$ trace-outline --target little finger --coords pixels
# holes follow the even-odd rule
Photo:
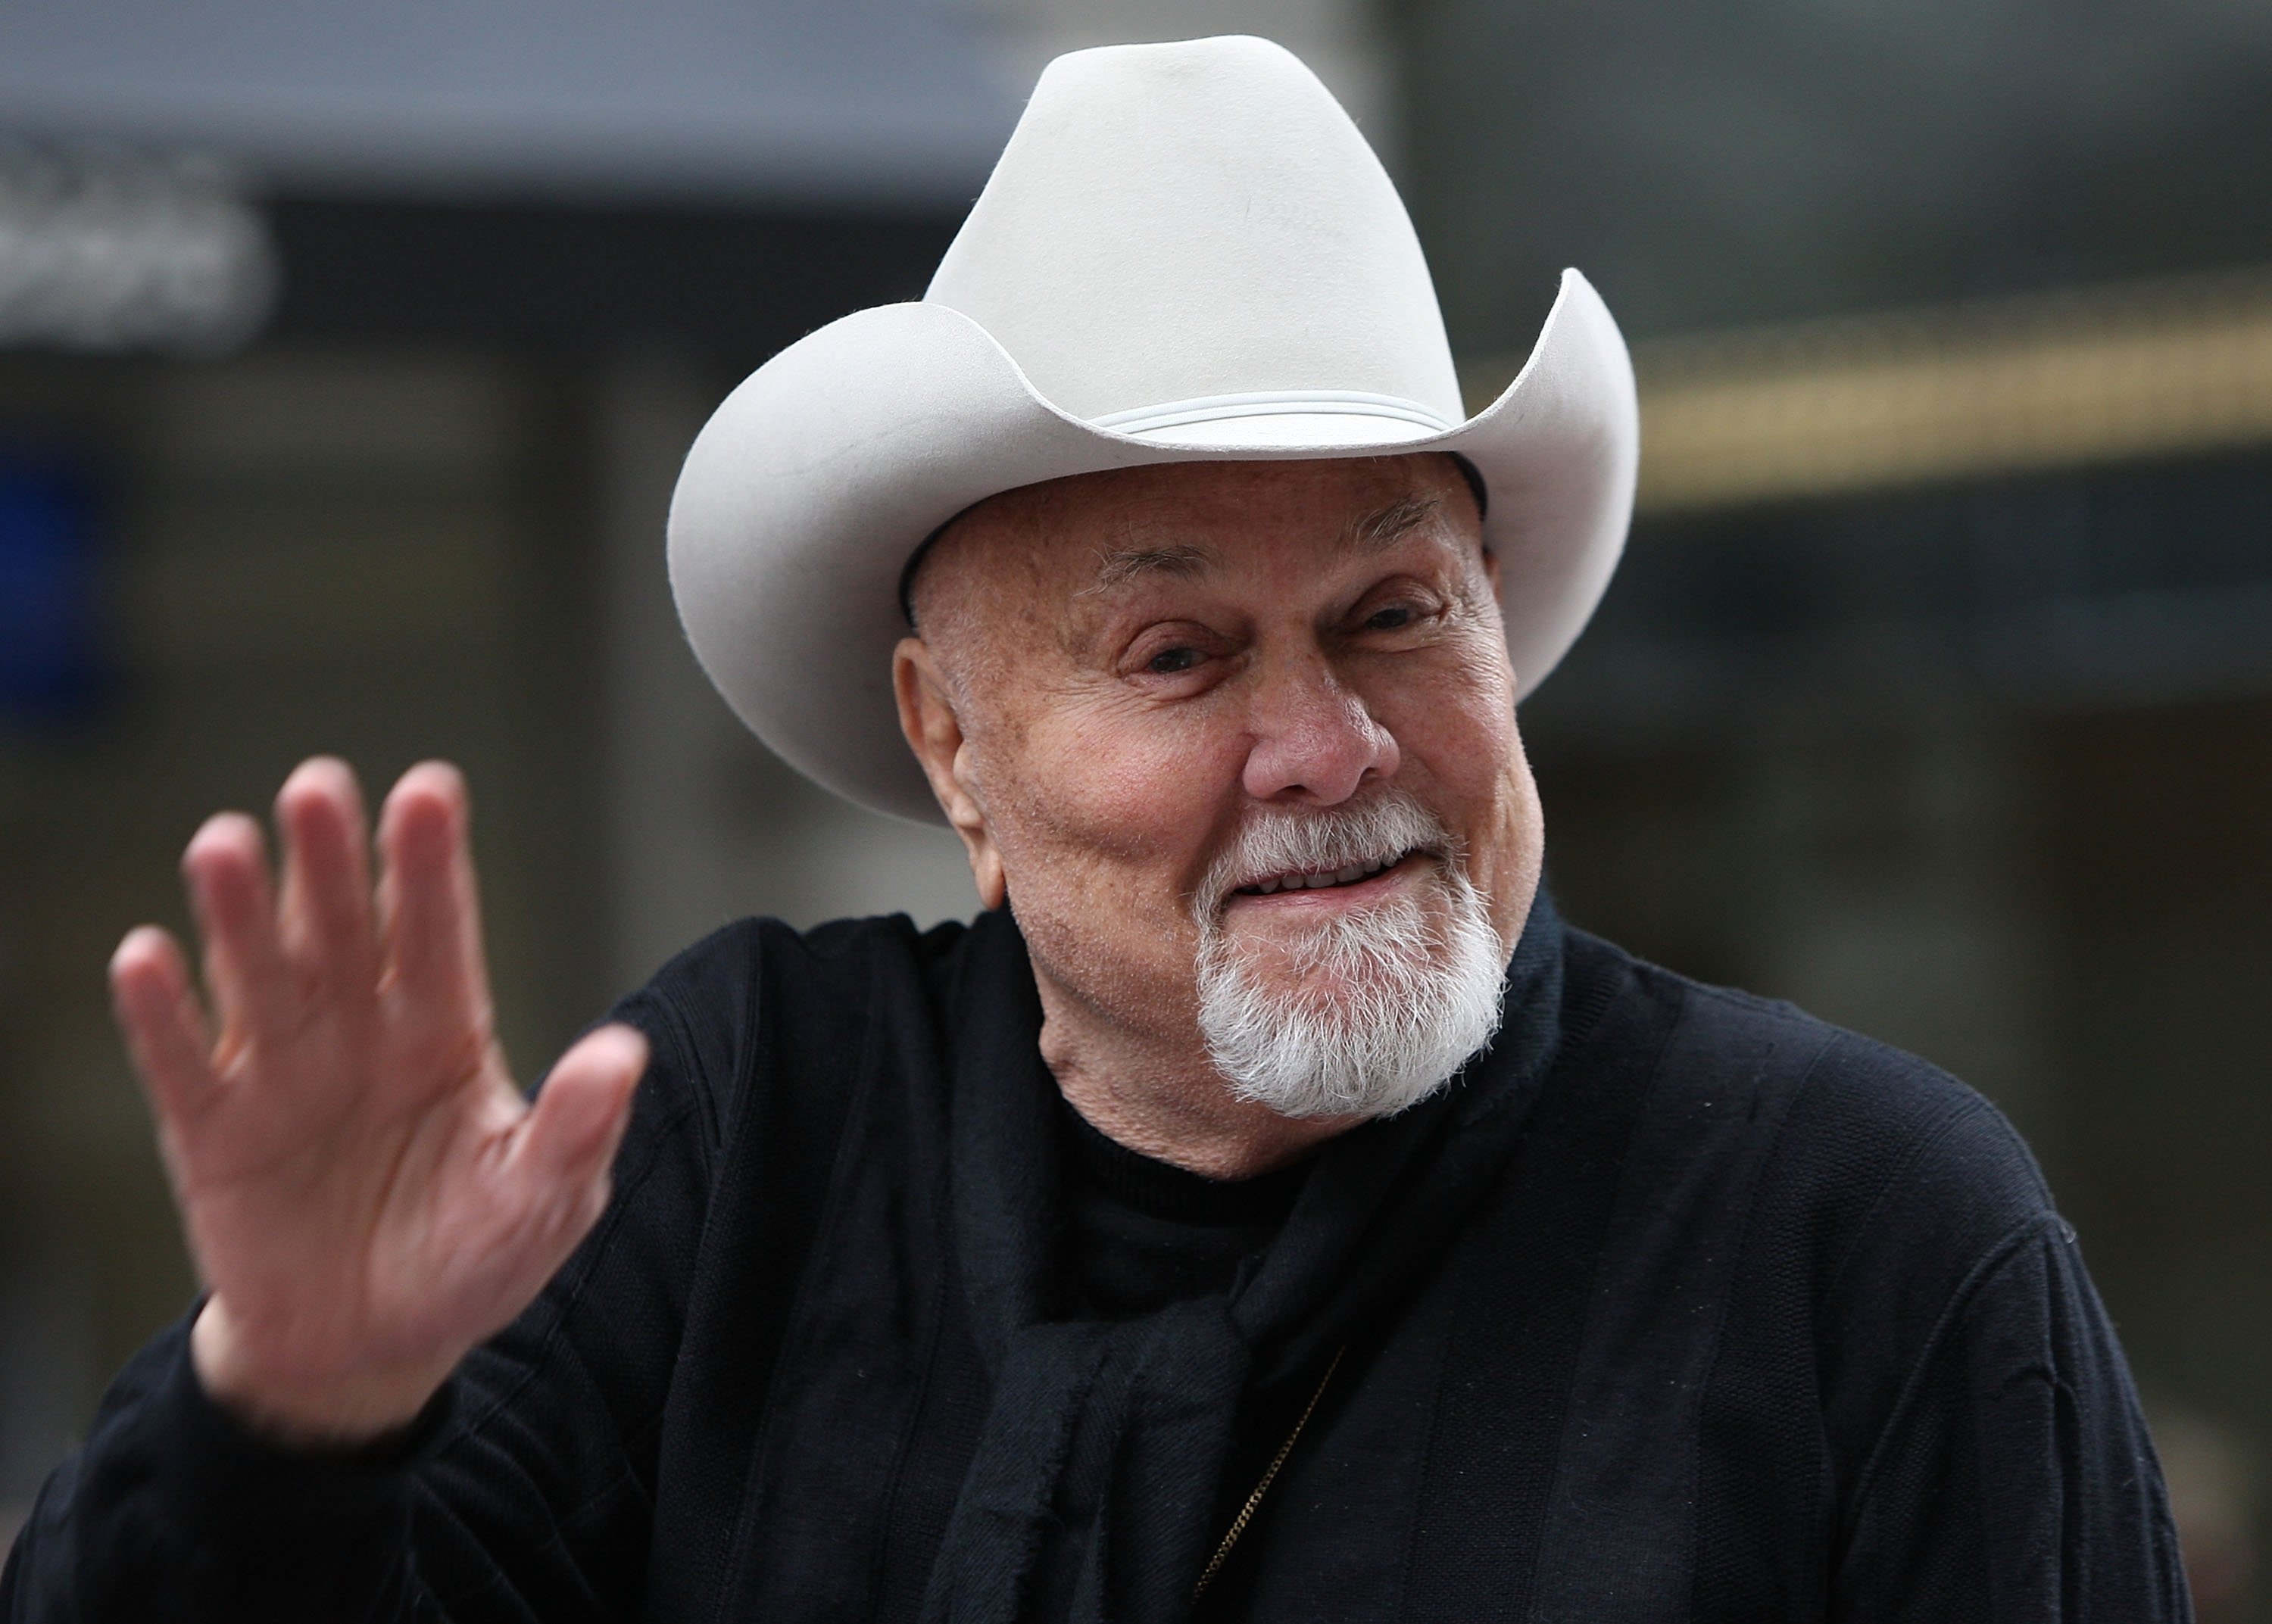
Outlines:
[[[182,949],[166,931],[146,925],[129,933],[114,954],[108,969],[115,1012],[139,1077],[165,1129],[178,1133],[212,1098],[216,1081],[210,1062],[211,1039],[191,984]]]

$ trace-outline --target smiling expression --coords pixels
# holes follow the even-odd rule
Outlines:
[[[1195,1040],[1193,952],[1210,918],[1269,959],[1333,914],[1436,888],[1455,852],[1488,905],[1493,927],[1509,950],[1536,893],[1541,850],[1539,807],[1514,724],[1513,682],[1473,495],[1448,457],[1426,455],[1364,459],[1170,465],[1072,477],[1008,492],[972,510],[941,536],[915,583],[921,635],[901,644],[897,672],[904,722],[990,905],[1013,897],[1053,1027],[1165,1054]],[[1332,853],[1331,865],[1240,873],[1233,858],[1241,828],[1274,812],[1350,805],[1394,787],[1434,816],[1454,848]]]

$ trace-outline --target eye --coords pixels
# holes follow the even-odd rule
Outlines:
[[[1200,657],[1198,651],[1188,646],[1178,646],[1160,652],[1147,663],[1146,670],[1156,674],[1177,674],[1192,670]]]
[[[1414,617],[1412,609],[1408,606],[1394,606],[1380,609],[1368,617],[1364,623],[1365,629],[1372,631],[1388,631],[1401,629],[1410,624]]]

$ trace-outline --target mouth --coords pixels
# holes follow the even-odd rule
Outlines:
[[[1324,891],[1341,891],[1378,882],[1422,855],[1417,848],[1412,848],[1333,869],[1290,870],[1267,875],[1235,888],[1229,895],[1234,898]]]

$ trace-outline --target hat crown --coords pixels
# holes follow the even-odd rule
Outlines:
[[[973,318],[999,342],[1043,397],[1073,416],[1104,423],[1166,406],[1274,396],[1375,398],[1412,403],[1451,427],[1464,416],[1448,344],[1424,254],[1394,187],[1354,123],[1306,65],[1274,42],[1237,36],[1072,52],[1050,63],[990,178],[938,270],[925,297]]]

